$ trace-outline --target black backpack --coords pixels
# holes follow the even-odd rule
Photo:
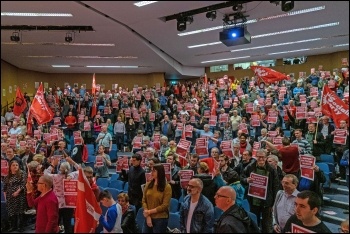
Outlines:
[[[252,220],[248,213],[242,208],[240,208],[240,212],[231,213],[227,214],[230,215],[239,220],[243,223],[247,231],[247,233],[261,233],[259,228],[256,223]],[[242,215],[238,214],[241,212],[245,214]],[[243,217],[245,218],[242,218]]]

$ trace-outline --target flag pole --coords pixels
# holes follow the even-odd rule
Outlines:
[[[318,128],[320,118],[318,115],[317,120],[317,122],[315,135],[314,140],[316,140]],[[321,112],[322,114],[322,108],[323,94],[325,83],[322,88],[321,96],[321,100],[320,104]]]

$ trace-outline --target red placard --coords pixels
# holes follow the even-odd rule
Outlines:
[[[95,161],[96,166],[98,167],[102,167],[104,165],[104,161],[102,156],[98,155],[97,154]]]
[[[291,233],[316,233],[308,229],[302,227],[293,223],[291,223]]]
[[[169,163],[161,163],[164,167],[166,180],[169,182],[172,178],[171,177],[171,164]]]
[[[180,170],[178,173],[178,174],[180,178],[180,184],[181,188],[186,189],[189,181],[192,179],[194,175],[194,171],[192,170]]]
[[[334,137],[333,142],[335,144],[346,145],[347,131],[348,130],[340,129],[335,129],[334,133]]]
[[[81,137],[81,131],[74,131],[73,133],[73,137]]]
[[[248,134],[248,130],[247,125],[248,124],[242,123],[240,125],[239,123],[238,129],[242,131],[242,133]]]
[[[91,131],[91,123],[89,122],[84,122],[84,131]]]
[[[54,125],[59,125],[57,126],[61,125],[61,118],[59,117],[55,117],[54,119],[53,117],[54,123]]]
[[[193,126],[191,125],[186,125],[185,128],[185,137],[188,138],[192,138],[193,136]]]
[[[78,189],[78,180],[68,180],[64,179],[63,181],[64,197],[65,203],[65,207],[70,208],[76,208],[77,197]]]
[[[232,142],[232,140],[228,140],[230,141],[222,141],[220,145],[220,146],[222,153],[230,158],[233,158]]]
[[[209,118],[210,116],[210,110],[204,110],[204,116],[205,118]]]
[[[249,183],[248,194],[248,196],[250,196],[258,198],[264,200],[266,200],[267,191],[268,183],[268,177],[253,173],[252,174],[251,172],[250,177],[253,181],[254,182]]]
[[[318,95],[318,87],[313,87],[311,88],[310,89],[310,96],[315,97],[319,96]]]
[[[209,156],[208,147],[208,141],[206,137],[202,137],[204,138],[197,138],[196,141],[195,148],[196,152],[200,158],[205,158]]]
[[[217,123],[217,116],[215,116],[211,115],[209,119],[209,125],[215,127]]]
[[[129,160],[128,156],[118,155],[118,159],[116,165],[116,172],[118,173],[123,171],[121,170],[128,170],[129,168]]]
[[[149,121],[153,122],[154,120],[155,122],[155,113],[150,113],[149,116]]]
[[[299,94],[300,103],[306,103],[307,99],[306,100],[306,95],[304,94],[300,95]]]
[[[1,176],[7,176],[9,171],[8,163],[7,160],[1,159]]]
[[[231,100],[224,100],[223,103],[223,107],[226,108],[230,108],[230,104],[231,106],[230,101]]]
[[[251,118],[251,126],[257,127],[255,126],[260,126],[260,119],[258,118],[261,118],[257,115],[252,115]]]
[[[314,179],[314,172],[313,167],[315,164],[315,160],[316,160],[314,156],[304,155],[300,155],[299,160],[300,158],[300,165],[301,173],[301,177],[303,177],[313,181]]]
[[[266,98],[265,103],[265,105],[269,106],[273,104],[272,103],[271,98]]]
[[[225,123],[229,121],[229,115],[226,113],[222,114],[220,114],[219,117],[219,123]]]
[[[133,149],[141,149],[142,139],[142,137],[135,137],[133,141]]]
[[[139,114],[135,112],[134,111],[133,116],[134,122],[140,122],[140,114]]]
[[[178,144],[176,149],[176,153],[180,156],[184,158],[186,158],[187,152],[189,152],[190,147],[191,143],[192,142],[182,139],[181,138]]]
[[[253,113],[254,111],[253,103],[248,103],[246,107],[246,112],[249,113]]]

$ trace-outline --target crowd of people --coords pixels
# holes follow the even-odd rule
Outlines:
[[[324,173],[314,162],[321,162],[321,154],[333,155],[336,176],[346,180],[349,186],[349,120],[341,120],[339,126],[335,126],[331,116],[323,115],[319,109],[323,86],[327,86],[348,105],[349,99],[349,76],[342,77],[335,73],[327,77],[326,73],[315,71],[307,77],[291,78],[270,84],[263,83],[256,77],[233,81],[225,76],[221,79],[208,81],[201,79],[195,82],[179,82],[172,86],[135,87],[131,89],[121,87],[105,92],[101,90],[92,95],[82,86],[79,90],[68,85],[62,90],[58,87],[52,87],[45,91],[45,99],[55,115],[51,121],[39,126],[35,119],[26,119],[31,102],[30,97],[25,96],[28,107],[17,117],[13,112],[13,107],[9,107],[5,115],[1,117],[1,149],[2,165],[8,166],[7,172],[2,173],[3,191],[5,195],[8,220],[2,223],[2,230],[22,232],[26,222],[25,213],[36,212],[36,232],[73,232],[72,219],[75,210],[65,204],[62,181],[78,179],[78,168],[82,167],[97,200],[108,209],[105,215],[100,217],[99,223],[104,232],[127,233],[163,233],[167,231],[171,198],[180,200],[179,221],[180,233],[223,233],[252,232],[251,218],[243,207],[243,202],[249,202],[250,212],[257,216],[257,227],[264,233],[298,231],[331,232],[320,219],[319,213],[323,200],[323,184],[327,181]],[[121,171],[118,179],[128,182],[128,190],[114,198],[110,192],[97,187],[96,180],[110,177],[109,169],[117,158],[112,157],[122,152],[132,152],[128,163],[130,169]],[[301,154],[314,161],[309,169],[313,175],[313,180],[301,173]],[[180,175],[182,170],[192,170],[193,175],[186,186],[181,186]],[[136,214],[142,208],[145,221],[142,227],[137,227]],[[338,130],[345,130],[344,142],[333,141]],[[184,154],[177,149],[184,141],[191,143]],[[170,178],[166,179],[163,163],[170,163]],[[259,179],[265,180],[266,186],[262,190],[254,186]],[[218,219],[214,219],[214,208],[224,211]],[[87,165],[90,154],[97,155],[93,165]],[[202,137],[206,140],[204,150],[199,148]],[[88,145],[93,145],[93,152],[89,152]],[[111,150],[115,144],[117,151]],[[225,147],[228,143],[230,153]]]

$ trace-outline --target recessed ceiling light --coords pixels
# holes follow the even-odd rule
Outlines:
[[[323,10],[325,9],[325,6],[321,6],[317,7],[311,8],[295,11],[290,12],[279,15],[271,16],[255,19],[248,20],[245,24],[249,24],[258,22],[266,20],[268,20],[285,17],[288,16],[292,16],[307,13]],[[208,28],[197,30],[185,32],[183,33],[179,33],[178,36],[185,36],[200,33],[216,30],[217,30],[225,28],[221,25],[222,26],[219,26]],[[239,23],[235,25],[238,26],[241,24]]]
[[[67,59],[71,58],[88,59],[136,59],[139,57],[131,56],[62,56],[58,55],[54,56],[49,56],[31,55],[27,55],[29,56],[24,56],[22,57],[33,58],[69,58]]]
[[[95,65],[91,65],[89,66],[85,66],[88,68],[137,68],[140,66],[101,66]]]
[[[29,46],[33,45],[50,46],[95,46],[108,47],[112,47],[116,45],[114,44],[102,44],[80,43],[57,43],[47,42],[31,43],[27,43],[25,42],[21,43],[5,42],[1,42],[2,45],[15,45],[19,44],[23,46],[24,45],[29,45]]]
[[[140,7],[151,4],[156,2],[158,1],[142,1],[134,3],[134,5]]]
[[[31,13],[13,12],[1,12],[1,16],[9,16],[26,17],[72,17],[73,15],[69,13]]]
[[[276,44],[260,46],[255,47],[245,48],[235,50],[231,50],[231,52],[235,52],[242,51],[258,49],[272,47],[280,46],[285,45],[289,45],[294,44],[307,42],[316,41],[324,39],[327,39],[325,38],[313,38],[311,39],[303,40],[291,42],[280,43]]]
[[[66,68],[71,66],[69,65],[52,65],[52,67],[59,68]]]
[[[335,26],[339,25],[339,22],[335,22],[333,23],[325,24],[312,26],[288,30],[276,32],[264,34],[257,35],[251,36],[252,40],[254,38],[258,38],[271,36],[284,34],[296,32],[309,30],[322,28]],[[196,45],[188,46],[188,48],[194,48],[208,46],[212,45],[223,44],[220,42],[213,42],[209,43],[201,44]]]
[[[215,60],[203,61],[200,63],[206,63],[217,62],[222,61],[233,60],[237,59],[248,58],[252,56],[245,56],[241,57],[230,58]]]

